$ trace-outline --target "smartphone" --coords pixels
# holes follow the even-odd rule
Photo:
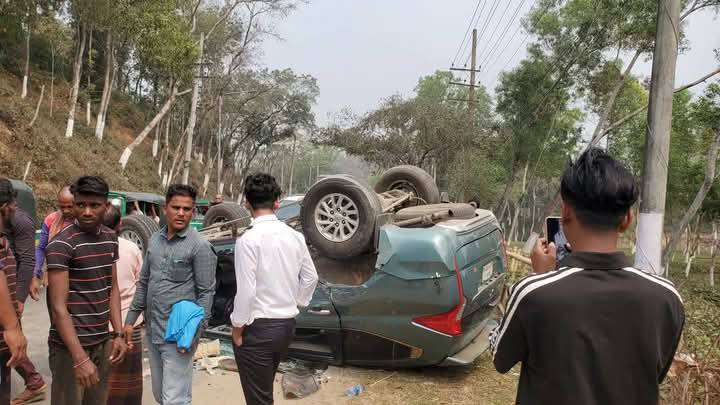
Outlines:
[[[559,262],[565,258],[570,252],[567,247],[567,240],[564,234],[560,217],[546,217],[545,232],[547,241],[555,244],[557,249],[556,254],[556,261]]]

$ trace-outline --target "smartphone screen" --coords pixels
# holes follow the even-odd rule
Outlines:
[[[570,253],[567,247],[567,240],[563,231],[561,222],[559,217],[548,217],[546,220],[546,236],[548,243],[553,242],[556,246],[557,250],[556,257],[556,261],[558,262],[565,258]]]

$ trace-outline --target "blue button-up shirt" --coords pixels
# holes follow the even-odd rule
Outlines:
[[[170,239],[168,239],[166,226],[157,232],[150,238],[137,289],[124,325],[133,325],[140,314],[144,313],[148,336],[153,344],[162,344],[165,331],[172,307],[176,302],[183,300],[193,301],[203,308],[205,312],[204,328],[210,315],[215,288],[215,281],[217,258],[211,244],[196,231],[190,226]]]

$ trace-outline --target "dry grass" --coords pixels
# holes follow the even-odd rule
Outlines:
[[[84,105],[78,104],[74,136],[68,140],[64,136],[67,118],[67,83],[55,82],[55,110],[53,116],[49,117],[47,95],[43,101],[38,119],[32,129],[28,125],[34,112],[41,84],[47,84],[44,76],[32,76],[28,99],[22,100],[19,96],[21,81],[16,77],[0,70],[0,175],[15,178],[22,178],[27,162],[33,161],[27,182],[34,188],[38,205],[38,216],[52,211],[56,193],[61,186],[77,176],[87,174],[101,175],[107,180],[113,190],[154,192],[161,193],[161,180],[157,173],[157,163],[153,161],[151,154],[152,138],[148,137],[134,152],[125,171],[121,171],[118,160],[123,150],[139,131],[138,127],[145,124],[148,114],[143,113],[123,96],[114,97],[110,109],[108,126],[102,144],[98,144],[94,136],[94,118],[89,128],[85,122]],[[201,185],[201,174],[194,172],[193,181],[196,185]]]
[[[504,376],[496,372],[489,356],[484,355],[471,366],[459,368],[432,368],[389,371],[381,370],[361,370],[353,369],[352,373],[357,383],[365,385],[365,392],[348,402],[358,404],[388,405],[393,404],[451,404],[455,405],[474,404],[507,404],[514,403],[516,393],[519,370],[515,369]]]

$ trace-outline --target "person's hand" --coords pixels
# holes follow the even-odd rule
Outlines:
[[[128,348],[127,347],[125,339],[121,337],[115,337],[112,342],[112,349],[110,359],[111,364],[117,364],[121,363],[124,359]]]
[[[10,329],[4,331],[4,339],[9,349],[11,356],[7,364],[7,367],[12,368],[27,359],[26,349],[27,351],[27,341],[19,325],[14,328]]]
[[[134,345],[132,341],[132,336],[134,332],[134,328],[133,325],[126,325],[123,327],[123,331],[125,336],[125,340],[127,348],[127,350],[132,350]]]
[[[30,287],[29,292],[30,295],[33,300],[38,301],[39,301],[40,297],[40,291],[42,288],[42,280],[38,278],[33,276]]]
[[[533,272],[539,274],[546,273],[555,269],[556,265],[556,246],[552,242],[548,244],[547,240],[543,238],[539,238],[536,242],[531,254],[531,260]]]
[[[232,334],[233,343],[238,347],[242,346],[243,340],[242,336],[243,334],[244,327],[233,327]]]
[[[17,312],[19,317],[22,317],[22,315],[24,311],[24,306],[25,306],[24,302],[18,301],[17,302]]]
[[[97,368],[93,362],[87,357],[87,361],[85,360],[75,364],[81,364],[75,368],[75,373],[76,379],[79,385],[85,388],[88,388],[99,383],[99,376]]]

